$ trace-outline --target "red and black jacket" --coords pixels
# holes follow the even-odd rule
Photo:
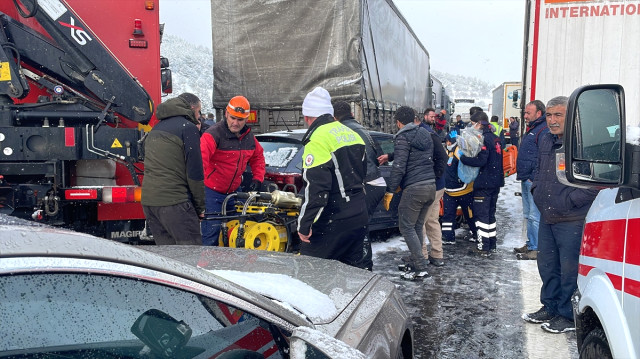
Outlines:
[[[242,181],[242,175],[248,163],[251,167],[253,179],[263,182],[265,173],[265,161],[262,147],[246,125],[238,135],[232,133],[227,126],[226,121],[222,120],[209,128],[201,137],[201,149],[205,179],[205,186],[217,192],[225,194],[236,192]]]

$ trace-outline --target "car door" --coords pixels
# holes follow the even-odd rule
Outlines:
[[[395,193],[390,205],[389,212],[385,210],[381,201],[369,221],[369,231],[389,230],[398,227],[398,206],[402,193],[403,192]],[[373,131],[369,131],[370,135],[379,147],[383,154],[389,154],[394,152],[394,148],[393,135],[385,133]],[[392,162],[388,162],[379,166],[379,169],[383,178],[388,182],[391,176]]]
[[[251,304],[200,284],[151,270],[136,267],[90,261],[67,259],[63,262],[49,258],[41,260],[43,266],[59,266],[57,271],[21,271],[17,274],[0,275],[0,312],[2,316],[0,354],[60,356],[65,357],[109,357],[130,358],[139,357],[144,350],[153,357],[176,357],[171,353],[189,354],[183,357],[211,358],[232,350],[260,354],[260,358],[286,358],[289,350],[288,341],[294,326],[257,307],[250,313]]]

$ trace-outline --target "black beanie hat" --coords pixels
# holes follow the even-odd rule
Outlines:
[[[471,117],[471,122],[478,123],[478,122],[483,125],[487,125],[489,124],[488,117],[486,113],[482,111],[481,111],[474,113]]]

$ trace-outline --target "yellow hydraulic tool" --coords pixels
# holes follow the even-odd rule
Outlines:
[[[233,219],[223,224],[223,233],[227,235],[229,247],[253,249],[272,251],[287,251],[287,244],[290,243],[291,230],[287,230],[287,226],[298,216],[298,209],[303,201],[293,193],[276,190],[270,193],[264,193],[256,192],[231,194],[240,199],[247,199],[244,203],[236,204],[236,210],[241,213],[239,219]],[[224,210],[227,199],[225,199]]]

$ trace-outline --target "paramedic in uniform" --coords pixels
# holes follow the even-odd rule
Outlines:
[[[354,131],[334,119],[330,95],[324,88],[317,87],[304,98],[302,109],[305,121],[309,127],[303,138],[304,149],[303,158],[304,200],[300,211],[297,230],[301,241],[300,254],[337,260],[350,265],[362,267],[363,243],[367,230],[368,219],[364,188],[364,180],[366,173],[365,145],[361,137]]]

